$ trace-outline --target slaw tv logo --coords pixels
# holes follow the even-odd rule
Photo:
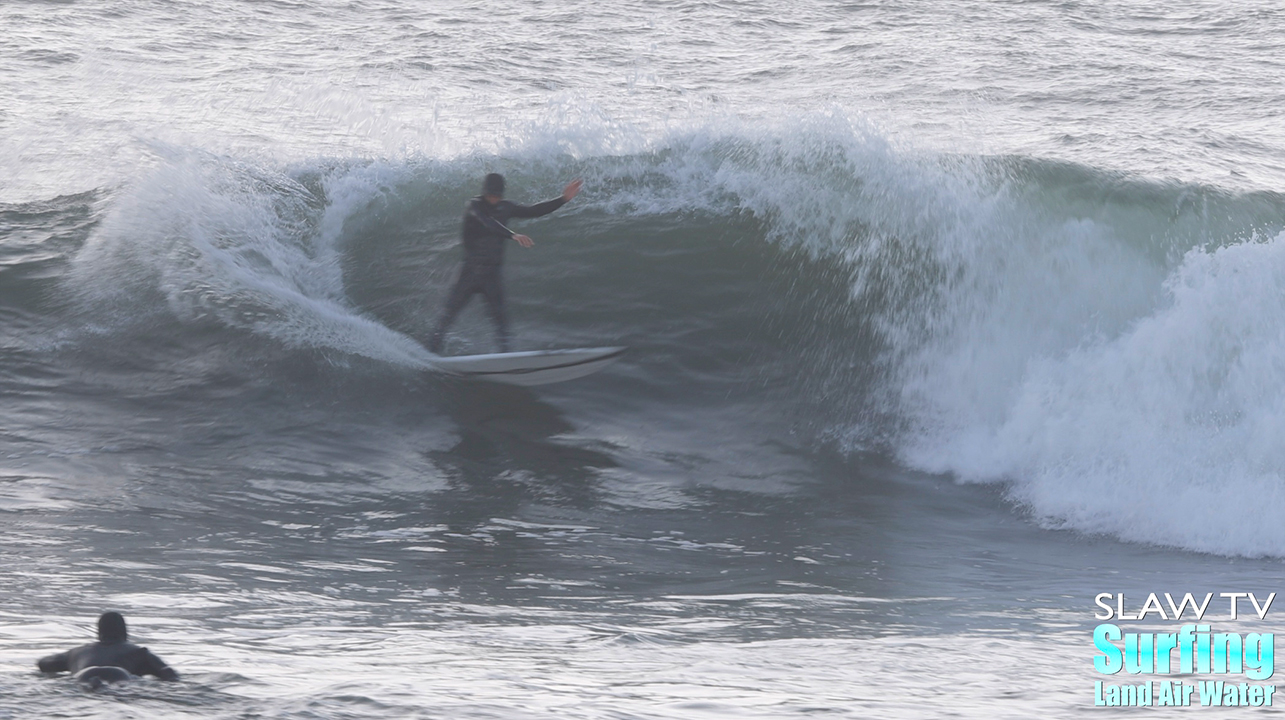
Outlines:
[[[1203,623],[1215,593],[1207,593],[1201,603],[1189,592],[1178,601],[1169,593],[1151,593],[1135,614],[1127,614],[1125,593],[1099,593],[1095,598],[1095,620],[1183,620],[1189,613],[1196,622],[1183,624],[1172,632],[1125,632],[1116,622],[1099,623],[1093,633],[1095,671],[1106,676],[1133,675],[1144,682],[1129,683],[1095,682],[1094,705],[1112,707],[1184,707],[1199,706],[1272,707],[1276,686],[1246,682],[1268,680],[1274,676],[1274,633],[1215,632],[1211,624]],[[1275,598],[1274,591],[1263,601],[1251,592],[1224,592],[1217,595],[1228,601],[1226,621],[1238,621],[1251,606],[1258,621],[1265,619]],[[1147,679],[1154,675],[1212,676],[1212,679]]]

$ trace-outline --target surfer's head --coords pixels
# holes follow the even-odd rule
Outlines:
[[[503,197],[505,189],[505,179],[501,174],[495,173],[486,174],[483,184],[482,193],[485,196],[493,196],[498,199]]]
[[[99,642],[107,643],[124,642],[127,638],[126,624],[121,613],[110,611],[102,614],[98,620],[98,636]]]

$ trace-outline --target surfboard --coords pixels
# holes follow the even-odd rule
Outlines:
[[[533,351],[442,357],[432,360],[433,367],[449,374],[482,380],[524,386],[534,386],[567,381],[595,373],[616,360],[626,352],[627,347],[599,347],[541,351]]]
[[[96,690],[108,684],[127,681],[137,678],[123,668],[114,666],[89,666],[75,674],[74,679],[90,688]]]

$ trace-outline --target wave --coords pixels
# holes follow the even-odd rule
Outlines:
[[[291,346],[325,348],[423,368],[430,356],[420,345],[362,315],[346,301],[341,270],[340,233],[333,216],[345,214],[343,182],[326,202],[313,190],[289,174],[195,152],[168,151],[166,162],[117,196],[111,210],[73,259],[67,285],[84,310],[112,324],[131,324],[162,311],[185,324],[209,322],[266,336]]]
[[[318,160],[280,167],[161,146],[147,175],[113,192],[60,281],[80,298],[78,316],[109,327],[161,316],[179,324],[228,328],[293,347],[352,354],[414,369],[432,359],[421,346],[454,267],[460,207],[485,171],[505,171],[519,201],[552,197],[571,176],[585,176],[587,190],[572,206],[530,225],[538,250],[513,256],[507,270],[521,332],[530,345],[621,340],[650,349],[654,367],[638,369],[643,382],[681,395],[696,384],[735,381],[762,401],[800,405],[849,450],[888,452],[910,467],[973,482],[1004,482],[1010,496],[1043,524],[1208,552],[1285,556],[1285,531],[1269,519],[1285,510],[1285,457],[1273,441],[1285,419],[1279,380],[1285,340],[1281,288],[1285,273],[1285,197],[1143,178],[1036,158],[951,155],[898,146],[858,120],[819,114],[778,125],[688,127],[651,140],[537,138],[503,156]],[[463,348],[486,347],[487,329],[479,314],[456,334]]]

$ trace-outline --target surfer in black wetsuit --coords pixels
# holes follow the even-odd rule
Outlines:
[[[583,183],[578,178],[568,184],[560,197],[533,205],[523,206],[504,200],[505,181],[503,175],[492,173],[485,176],[482,194],[469,200],[463,219],[462,238],[465,255],[456,281],[449,294],[443,311],[429,344],[429,350],[440,355],[446,331],[475,293],[481,293],[495,325],[500,352],[509,352],[507,322],[505,314],[501,268],[506,245],[510,238],[526,248],[534,244],[528,236],[515,233],[505,226],[510,218],[535,218],[551,213],[575,197]]]
[[[80,680],[97,687],[105,683],[129,679],[133,676],[152,675],[162,680],[178,680],[178,674],[159,658],[147,649],[128,642],[125,620],[118,612],[105,612],[98,619],[98,642],[85,645],[60,653],[42,658],[37,663],[41,672],[52,673],[70,671]]]

